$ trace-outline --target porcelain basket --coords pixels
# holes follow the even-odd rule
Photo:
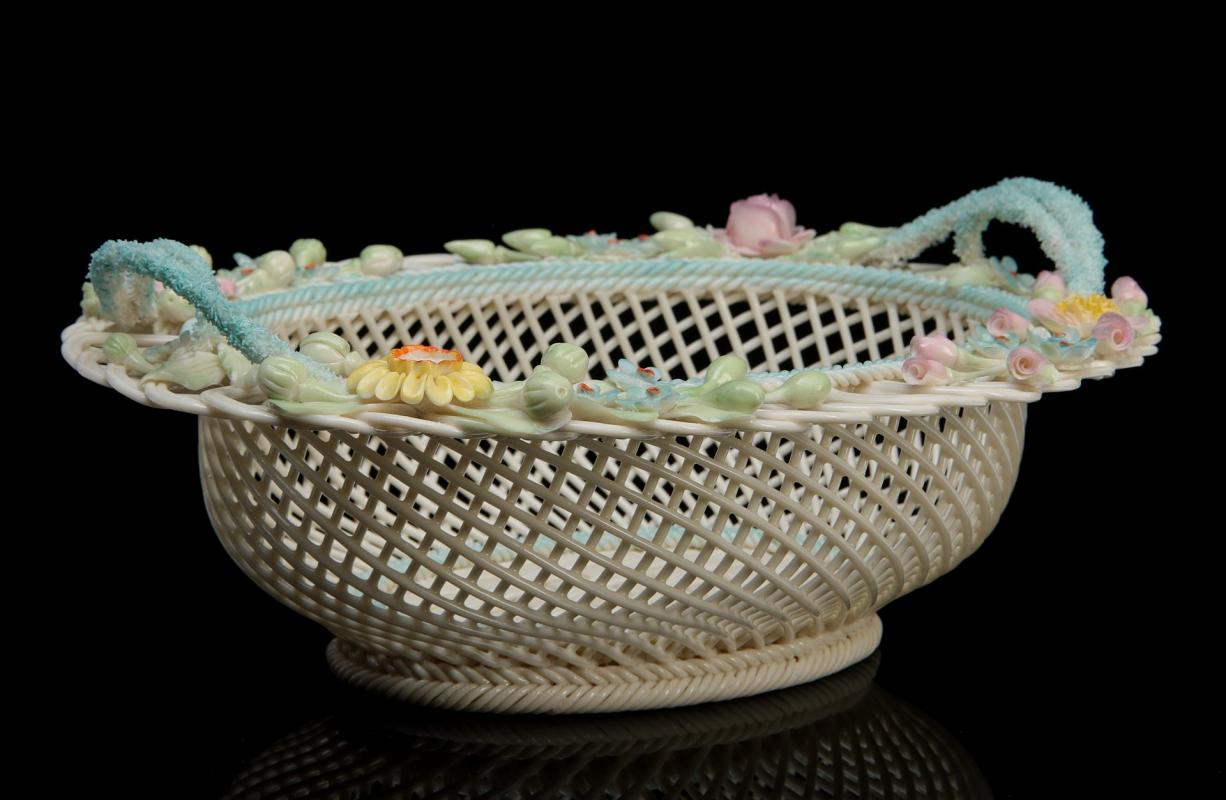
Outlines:
[[[796,226],[790,204],[764,195],[734,204],[726,228],[698,227],[676,213],[652,216],[655,232],[624,240],[612,235],[557,236],[543,228],[512,232],[499,244],[476,240],[448,243],[448,256],[405,256],[385,245],[334,263],[313,239],[215,273],[205,251],[171,242],[108,242],[93,256],[80,319],[64,332],[63,355],[81,374],[140,403],[198,415],[201,481],[213,527],[232,558],[265,591],[335,634],[326,657],[343,680],[431,706],[499,712],[598,712],[677,706],[762,693],[828,675],[869,656],[881,638],[880,607],[952,569],[979,546],[1000,517],[1018,474],[1028,402],[1139,362],[1156,349],[1159,325],[1138,285],[1124,277],[1105,293],[1102,241],[1083,201],[1052,184],[1013,178],[891,229],[849,224],[821,236]],[[993,219],[1029,226],[1057,268],[1033,278],[983,251],[981,233]],[[923,250],[953,234],[958,263],[938,267],[914,262]]]

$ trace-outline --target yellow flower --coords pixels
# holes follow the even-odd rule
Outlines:
[[[1072,295],[1061,300],[1056,305],[1057,313],[1071,322],[1079,323],[1083,321],[1094,322],[1103,314],[1110,312],[1121,313],[1118,305],[1112,300],[1101,294]]]
[[[1101,316],[1108,312],[1120,313],[1120,308],[1115,301],[1101,294],[1080,294],[1067,296],[1057,302],[1047,299],[1038,298],[1031,301],[1029,306],[1032,316],[1051,331],[1061,334],[1069,330],[1076,331],[1080,337],[1088,337]]]
[[[493,392],[492,382],[475,363],[465,361],[458,352],[427,345],[413,345],[395,349],[383,358],[369,361],[355,369],[349,376],[347,382],[348,389],[363,399],[390,402],[397,400],[412,406],[427,405],[442,407],[454,402],[465,403],[488,398]]]

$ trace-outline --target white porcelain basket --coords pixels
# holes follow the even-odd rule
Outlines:
[[[620,358],[695,377],[722,354],[740,354],[767,390],[801,368],[820,370],[831,382],[829,394],[811,408],[766,401],[753,414],[717,423],[660,417],[630,424],[570,417],[532,435],[476,431],[461,418],[375,402],[341,413],[288,413],[250,384],[186,388],[132,368],[113,337],[119,323],[88,314],[64,332],[63,355],[83,375],[145,404],[199,415],[201,477],[212,523],[230,556],[266,592],[335,633],[327,659],[343,679],[397,697],[439,707],[502,712],[592,712],[677,706],[754,694],[826,676],[870,655],[882,636],[878,608],[949,571],[976,549],[995,525],[1014,485],[1022,449],[1027,402],[1141,361],[1159,338],[1139,325],[1126,346],[1050,371],[1042,382],[1003,367],[991,376],[918,385],[905,360],[912,337],[942,334],[962,348],[1002,305],[1024,315],[1029,296],[1014,289],[966,284],[905,261],[899,265],[817,264],[777,258],[546,259],[493,265],[450,264],[373,279],[290,287],[230,304],[293,346],[315,331],[333,332],[366,357],[416,342],[457,350],[508,386],[531,375],[552,341],[584,347],[592,373],[615,370]],[[964,207],[889,232],[876,253],[919,251],[943,232],[957,231],[966,270],[985,264],[966,245],[988,222]],[[1068,286],[1084,279],[1074,224],[1055,213],[1064,249],[1052,245]],[[142,349],[175,341],[146,322],[129,340]],[[157,275],[133,258],[121,272]],[[1032,224],[1048,246],[1052,233]]]

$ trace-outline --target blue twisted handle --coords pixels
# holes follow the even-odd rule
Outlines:
[[[271,356],[289,356],[306,365],[314,377],[334,379],[335,375],[318,363],[298,353],[286,342],[238,310],[224,297],[208,264],[188,246],[172,240],[160,239],[145,243],[113,240],[105,242],[91,257],[88,278],[93,284],[104,315],[126,329],[152,321],[155,317],[155,279],[175,291],[195,308],[199,317],[208,321],[238,350],[253,363],[258,364]]]
[[[888,235],[884,244],[872,252],[872,258],[890,263],[898,263],[913,259],[930,247],[943,241],[952,233],[955,238],[955,254],[963,263],[984,259],[982,234],[993,219],[1025,226],[1037,235],[1043,251],[1053,262],[1071,291],[1077,293],[1101,293],[1104,288],[1105,260],[1102,235],[1094,225],[1090,208],[1080,197],[1058,185],[1029,178],[1010,178],[990,187],[972,192],[958,200],[930,211]]]

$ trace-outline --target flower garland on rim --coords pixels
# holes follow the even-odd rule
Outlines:
[[[1036,278],[1027,307],[1031,320],[1006,308],[998,308],[987,321],[976,326],[961,346],[942,335],[915,336],[910,343],[909,356],[901,365],[905,382],[916,386],[956,384],[1003,376],[1037,387],[1049,385],[1059,379],[1060,371],[1078,368],[1095,359],[1116,360],[1126,355],[1137,336],[1158,333],[1161,321],[1148,307],[1148,297],[1134,279],[1122,276],[1113,283],[1110,297],[1100,294],[1071,294],[1060,275],[1046,270]]]

